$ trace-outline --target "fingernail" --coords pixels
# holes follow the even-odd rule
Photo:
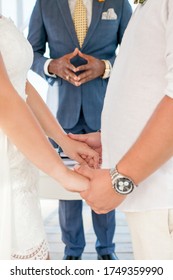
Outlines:
[[[74,170],[78,170],[80,167],[80,165],[75,165],[74,168]]]

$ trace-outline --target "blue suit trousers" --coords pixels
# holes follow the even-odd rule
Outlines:
[[[65,254],[73,256],[80,256],[83,252],[86,244],[85,239],[83,221],[82,215],[83,201],[81,200],[59,200],[59,217],[60,225],[62,233],[62,240],[65,245]],[[93,227],[97,238],[96,241],[95,247],[98,254],[103,255],[113,253],[115,250],[115,243],[113,242],[116,224],[115,219],[115,210],[112,211],[106,214],[97,214],[91,210],[92,216]],[[79,121],[76,126],[72,129],[65,131],[70,132],[78,134],[85,133],[94,132],[89,128],[85,122],[82,112],[81,113]]]

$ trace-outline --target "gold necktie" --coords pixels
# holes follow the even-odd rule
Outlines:
[[[87,31],[87,12],[86,8],[83,3],[83,0],[77,0],[76,3],[74,13],[73,19],[76,32],[77,36],[80,46],[81,47],[82,47]]]

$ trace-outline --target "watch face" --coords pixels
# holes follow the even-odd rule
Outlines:
[[[129,179],[124,177],[120,178],[117,179],[115,188],[118,193],[123,194],[128,194],[133,191],[134,186],[133,182]]]

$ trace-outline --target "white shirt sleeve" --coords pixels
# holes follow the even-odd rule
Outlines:
[[[56,78],[56,75],[54,74],[50,74],[48,71],[48,67],[50,63],[52,60],[53,59],[47,59],[44,65],[44,71],[45,75],[49,76],[50,77]]]

